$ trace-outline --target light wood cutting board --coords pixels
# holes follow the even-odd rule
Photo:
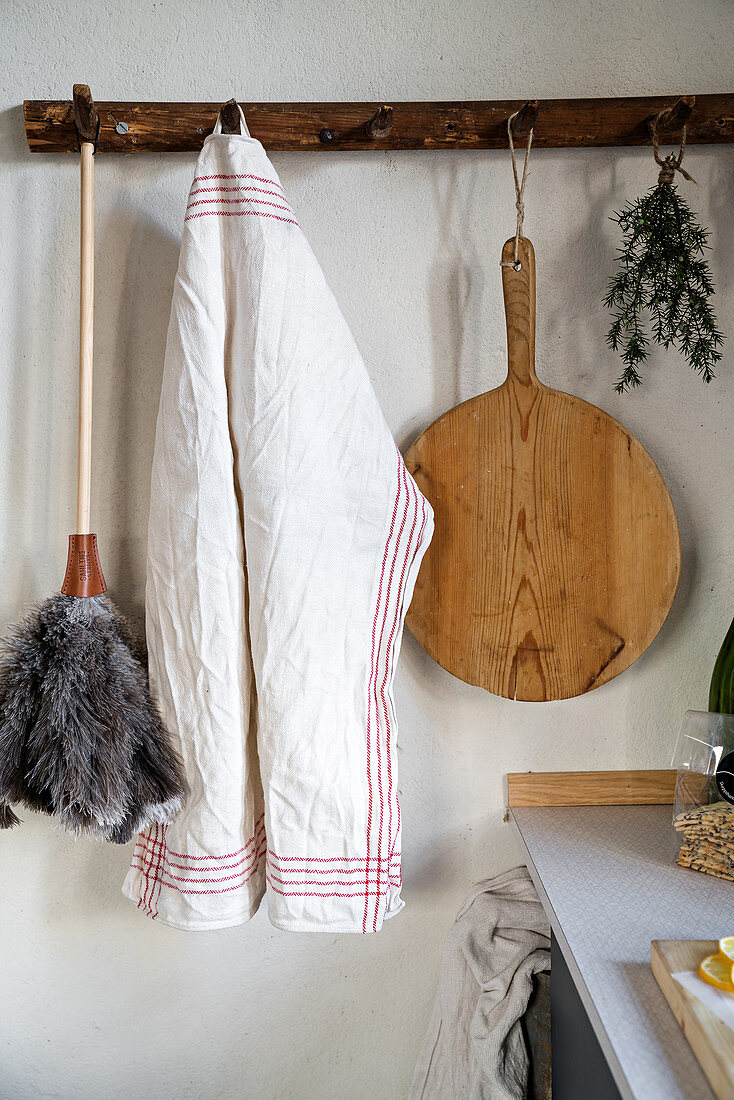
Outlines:
[[[435,510],[436,531],[422,567],[407,621],[411,632],[437,662],[461,679],[511,699],[539,701],[572,697],[599,687],[627,668],[650,645],[670,609],[680,573],[680,540],[672,501],[657,467],[643,446],[610,415],[577,397],[550,388],[538,380],[535,369],[535,261],[532,243],[523,237],[519,248],[520,270],[502,267],[508,349],[508,377],[500,387],[455,407],[435,421],[407,451],[406,464]],[[503,246],[503,262],[513,259],[514,237]]]
[[[734,1100],[734,1032],[692,994],[672,977],[673,972],[696,971],[703,958],[718,951],[718,945],[715,941],[693,940],[652,940],[651,965],[655,978],[678,1021],[718,1100]]]

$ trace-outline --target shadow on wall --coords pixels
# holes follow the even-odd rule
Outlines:
[[[563,231],[550,234],[538,281],[547,279],[550,291],[555,274],[562,272],[560,309],[545,309],[539,292],[539,317],[547,335],[546,348],[552,363],[538,363],[540,379],[562,390],[567,390],[608,411],[613,411],[617,361],[605,343],[607,316],[602,304],[609,276],[613,271],[616,245],[611,244],[614,232],[609,217],[622,205],[619,161],[605,150],[586,152],[574,162],[572,179],[566,181],[567,188],[577,187],[582,197],[584,216],[577,230],[568,237]],[[561,163],[561,157],[554,152],[553,159]]]
[[[15,620],[22,604],[47,597],[62,584],[67,534],[74,529],[76,472],[79,161],[71,155],[31,157],[25,143],[21,108],[0,114],[0,134],[5,135],[5,164],[18,180],[8,200],[14,221],[27,227],[22,234],[8,236],[6,259],[14,276],[6,294],[9,372],[6,397],[14,413],[7,448],[12,455],[7,468],[8,494],[16,506],[3,527],[8,547],[15,546],[15,575],[4,612]],[[172,290],[178,261],[179,240],[151,220],[119,185],[108,186],[99,165],[96,209],[94,435],[92,522],[100,537],[102,562],[112,598],[140,636],[144,634],[144,590],[150,472]],[[43,898],[52,919],[76,920],[125,912],[119,890],[129,863],[130,848],[81,841],[74,843],[44,818],[22,811],[23,827],[6,840],[22,849],[33,841],[42,861]]]
[[[32,156],[26,146],[22,106],[0,112],[0,132],[5,152],[3,168],[16,182],[6,202],[6,212],[25,232],[9,236],[5,258],[13,275],[5,292],[9,339],[6,350],[10,366],[7,399],[13,413],[3,476],[11,505],[1,525],[14,549],[13,604],[3,610],[13,620],[20,605],[43,598],[61,585],[66,557],[66,537],[74,528],[76,469],[79,161],[71,154]],[[111,596],[138,631],[142,630],[150,470],[172,290],[178,260],[179,240],[152,221],[117,183],[112,191],[106,179],[109,162],[97,170],[95,265],[95,354],[93,449],[92,527],[99,532],[102,562]]]
[[[144,634],[144,595],[150,475],[172,292],[178,262],[179,242],[146,216],[132,210],[99,219],[98,288],[95,327],[97,335],[95,452],[97,459],[95,485],[97,524],[104,540],[103,560],[111,597],[139,634]]]
[[[466,331],[476,332],[467,325],[470,317],[479,317],[484,287],[484,266],[472,235],[468,240],[460,233],[463,227],[470,224],[476,189],[478,168],[468,177],[466,164],[462,165],[462,187],[458,186],[460,166],[455,161],[447,166],[438,165],[431,179],[436,216],[440,231],[438,251],[430,272],[429,293],[434,355],[433,377],[434,381],[433,408],[447,409],[487,387],[473,376],[485,356],[480,356],[478,348],[470,349],[470,355],[466,354]]]
[[[93,500],[93,524],[100,533],[101,557],[111,598],[129,621],[139,639],[144,640],[144,591],[150,474],[171,296],[178,260],[179,242],[147,217],[132,210],[120,214],[114,204],[110,215],[98,198],[96,236],[95,358]],[[49,849],[45,896],[50,899],[64,897],[64,917],[88,920],[103,913],[119,914],[125,904],[118,893],[129,864],[130,847],[80,841],[73,845],[60,837]]]
[[[63,345],[57,338],[64,330],[68,286],[59,283],[59,292],[49,297],[44,286],[50,270],[62,280],[68,235],[62,201],[51,201],[47,188],[36,170],[41,161],[32,158],[25,142],[22,107],[0,112],[0,138],[3,148],[4,213],[9,231],[11,224],[23,226],[23,233],[6,232],[3,242],[3,257],[7,265],[3,291],[7,327],[4,347],[7,375],[5,398],[12,411],[3,459],[4,507],[2,526],[7,541],[6,557],[13,582],[3,611],[14,620],[18,606],[46,594],[47,579],[57,567],[57,588],[62,580],[66,554],[65,535],[57,545],[56,531],[64,511],[67,458],[64,448],[65,425],[71,413],[65,394],[66,376]],[[59,165],[59,177],[69,159],[60,156],[47,159]],[[49,332],[58,336],[53,344],[48,339]]]

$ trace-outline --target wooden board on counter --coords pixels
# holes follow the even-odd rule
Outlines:
[[[508,773],[508,806],[661,805],[673,803],[676,778],[676,770],[623,770],[611,771]]]
[[[734,1032],[692,994],[671,976],[676,972],[696,970],[704,957],[718,950],[717,942],[708,940],[654,940],[651,947],[651,963],[653,974],[704,1072],[718,1100],[734,1100]]]

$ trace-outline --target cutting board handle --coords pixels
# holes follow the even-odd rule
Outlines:
[[[508,357],[508,380],[525,386],[538,384],[535,368],[535,258],[532,243],[525,237],[520,238],[518,246],[519,271],[512,266],[515,255],[515,237],[506,241],[502,251],[502,279],[507,331]]]

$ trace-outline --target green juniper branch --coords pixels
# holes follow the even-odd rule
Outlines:
[[[677,347],[695,371],[708,383],[714,378],[714,366],[721,358],[720,346],[724,340],[709,302],[715,288],[703,253],[708,248],[706,231],[696,223],[692,212],[673,183],[662,181],[645,195],[612,216],[623,232],[623,242],[617,258],[619,269],[609,282],[604,304],[614,315],[606,340],[611,349],[620,351],[624,368],[615,388],[620,393],[642,384],[639,367],[647,358],[650,340],[642,320],[643,312],[650,315],[652,339],[664,348]]]

